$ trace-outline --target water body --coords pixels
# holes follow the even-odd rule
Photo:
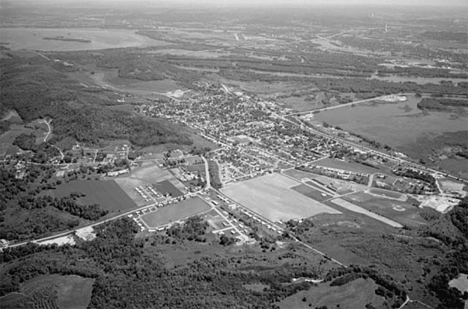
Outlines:
[[[44,51],[63,51],[86,50],[95,50],[111,48],[137,47],[152,46],[169,45],[169,43],[162,41],[154,40],[144,36],[136,34],[135,31],[130,30],[89,28],[0,28],[0,43],[7,43],[5,46],[13,50],[18,50],[22,49]],[[65,39],[71,39],[71,41],[61,40],[43,40],[47,37],[62,37]],[[92,42],[81,42],[72,40],[88,40]]]
[[[417,106],[421,99],[417,98],[412,95],[408,95],[408,101],[403,102],[389,103],[385,102],[379,103],[372,102],[359,104],[322,112],[314,115],[314,119],[323,122],[336,126],[339,126],[346,131],[353,132],[396,148],[407,145],[415,144],[420,137],[433,138],[447,132],[455,132],[468,130],[468,117],[458,114],[446,112],[424,112],[418,109]]]

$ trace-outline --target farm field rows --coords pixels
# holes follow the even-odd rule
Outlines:
[[[76,181],[63,184],[58,186],[56,190],[51,192],[57,197],[60,198],[68,195],[74,192],[84,193],[87,196],[80,198],[80,203],[88,205],[91,204],[99,204],[104,209],[111,211],[116,211],[121,210],[121,211],[133,209],[137,206],[132,200],[120,187],[115,181],[111,180],[107,181],[85,180],[81,181]]]
[[[150,227],[156,227],[181,220],[186,218],[211,209],[211,207],[199,197],[195,197],[178,203],[163,207],[157,209],[157,211],[146,214],[140,218]]]
[[[246,181],[232,184],[220,190],[232,199],[274,222],[281,220],[286,221],[291,219],[306,218],[321,213],[340,213],[340,212],[319,202],[309,198],[289,188],[296,186],[301,184],[280,174],[270,174],[264,176]]]

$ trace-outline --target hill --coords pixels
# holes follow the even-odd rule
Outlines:
[[[106,90],[97,88],[86,88],[55,67],[53,63],[39,57],[28,58],[28,59],[16,57],[11,59],[1,59],[0,64],[1,71],[0,80],[2,110],[15,110],[22,119],[27,123],[37,119],[52,118],[54,129],[54,138],[50,143],[55,143],[68,137],[85,144],[104,144],[108,141],[117,140],[129,140],[134,146],[142,147],[170,143],[189,145],[193,143],[183,129],[162,119],[146,118],[131,112],[109,108],[120,103],[111,98],[112,93]],[[9,124],[1,121],[2,132]]]

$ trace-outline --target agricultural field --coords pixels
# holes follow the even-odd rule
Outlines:
[[[404,202],[392,199],[382,197],[378,197],[364,192],[360,192],[346,196],[344,199],[363,208],[395,221],[403,225],[406,225],[410,227],[418,227],[427,223],[419,214],[419,209],[416,207]]]
[[[132,200],[121,188],[114,180],[101,181],[91,180],[84,180],[80,181],[74,181],[57,186],[56,190],[49,193],[59,198],[70,195],[71,193],[76,192],[82,193],[86,195],[78,200],[79,202],[86,205],[93,204],[99,204],[104,209],[111,211],[124,211],[136,208],[136,204]]]
[[[357,173],[372,174],[380,171],[379,170],[365,165],[353,162],[349,162],[335,159],[327,158],[321,160],[317,161],[314,162],[314,165],[328,167],[332,168],[341,169]]]
[[[308,291],[301,291],[276,304],[282,309],[290,309],[288,308],[302,309],[317,308],[321,306],[326,306],[329,308],[352,309],[361,308],[366,308],[366,304],[371,304],[376,308],[382,306],[385,300],[384,298],[375,294],[375,291],[378,286],[372,279],[364,279],[360,278],[341,286],[332,286],[328,283],[322,283],[315,287],[310,288]]]
[[[198,197],[195,197],[178,203],[159,208],[154,212],[148,213],[140,217],[148,227],[156,227],[164,225],[169,223],[178,221],[203,212],[210,210],[211,206]]]
[[[301,184],[280,174],[270,174],[243,182],[235,183],[220,190],[230,198],[259,214],[274,222],[281,220],[286,221],[293,219],[304,218],[316,215],[320,213],[338,213],[340,212],[319,202],[309,198],[289,188],[297,186]]]

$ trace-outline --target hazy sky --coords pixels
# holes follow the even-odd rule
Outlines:
[[[177,4],[186,3],[191,6],[202,5],[225,6],[246,6],[250,5],[255,6],[272,6],[276,5],[289,6],[297,6],[326,5],[338,5],[342,6],[355,5],[373,5],[371,6],[388,5],[392,6],[399,5],[441,6],[462,6],[466,7],[468,15],[468,0],[95,0],[91,1],[87,0],[0,0],[0,3],[8,2],[12,4],[24,2],[45,3],[49,4],[54,2],[60,4],[65,4],[68,2],[83,3],[108,4],[125,2],[130,3],[141,4],[146,3],[156,5],[160,3],[167,5],[172,3]]]

